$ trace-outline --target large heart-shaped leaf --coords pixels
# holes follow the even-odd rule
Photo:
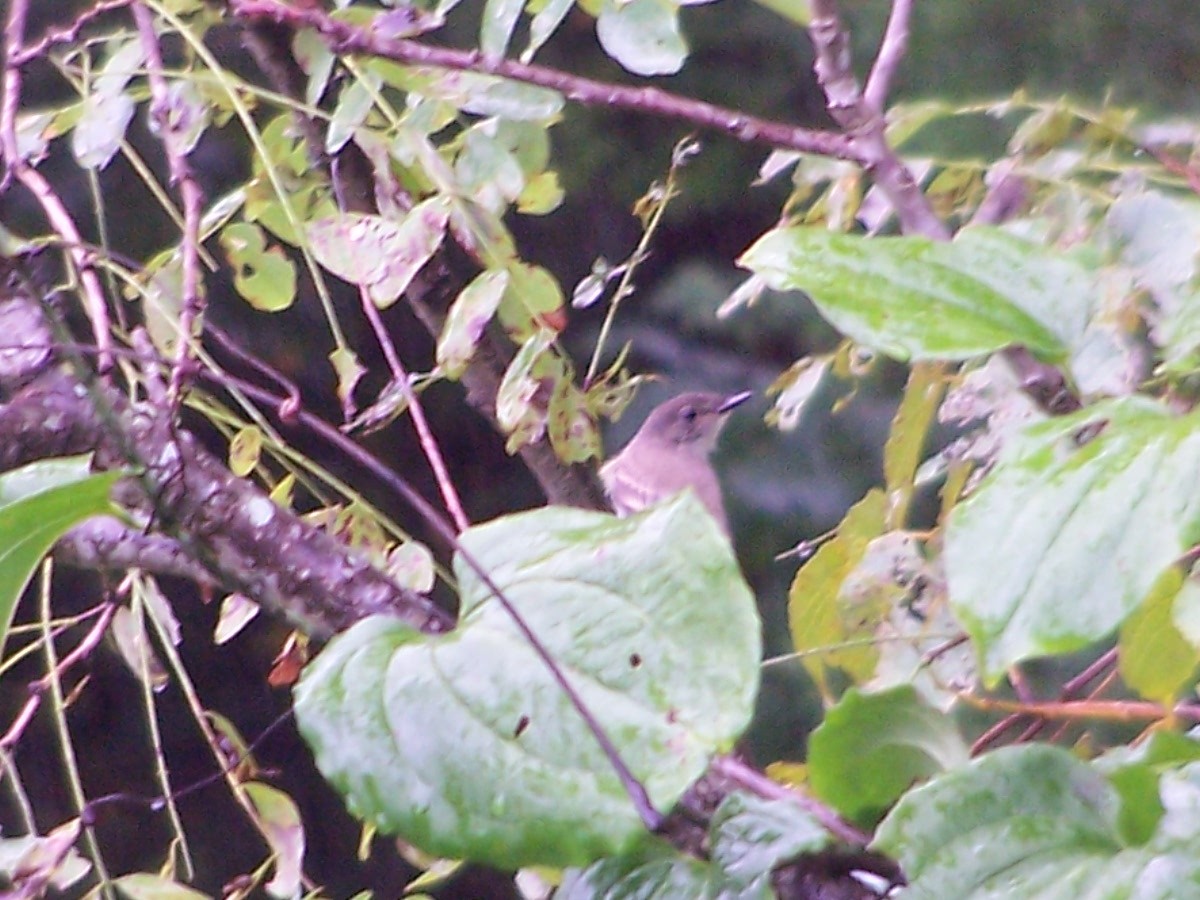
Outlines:
[[[501,605],[461,558],[454,563],[462,600],[462,623],[449,635],[425,637],[393,619],[371,617],[333,641],[309,669],[296,690],[296,716],[324,774],[343,792],[352,811],[430,853],[512,867],[534,864],[580,865],[627,848],[643,833],[638,815],[597,742]],[[462,541],[528,622],[600,722],[658,809],[668,809],[705,767],[712,753],[728,747],[748,722],[757,685],[760,641],[755,605],[727,542],[690,493],[627,520],[575,509],[548,508],[503,518],[465,532]]]

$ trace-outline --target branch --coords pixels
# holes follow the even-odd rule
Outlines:
[[[87,520],[74,528],[58,541],[54,549],[55,560],[62,564],[81,569],[114,572],[135,568],[158,574],[185,578],[205,586],[217,586],[211,572],[186,552],[180,542],[162,534],[150,533],[129,526],[112,516],[99,516]]]
[[[810,0],[812,16],[808,30],[816,52],[815,72],[827,98],[827,109],[846,132],[852,148],[845,157],[859,162],[873,177],[896,211],[902,230],[907,234],[919,234],[944,241],[950,237],[949,231],[935,214],[913,178],[886,140],[886,123],[881,110],[866,100],[853,73],[848,37],[839,17],[836,0]],[[885,40],[874,75],[874,95],[883,95],[901,49],[895,38],[890,43]],[[893,9],[893,19],[898,19],[897,30],[904,26],[903,10]],[[898,5],[906,4],[906,0],[896,0]],[[874,98],[881,104],[883,97]]]
[[[82,238],[65,205],[46,180],[19,152],[16,134],[16,119],[20,101],[22,79],[19,66],[14,60],[21,48],[29,0],[12,0],[4,30],[4,50],[3,93],[0,97],[0,145],[5,163],[4,183],[14,176],[38,201],[51,226],[63,241],[81,284],[84,307],[90,321],[96,344],[100,351],[98,360],[100,371],[106,371],[112,363],[109,354],[111,346],[107,309],[102,288]]]
[[[334,19],[318,8],[303,8],[274,0],[231,0],[230,8],[234,14],[252,21],[261,20],[315,29],[336,52],[366,54],[403,63],[490,74],[559,91],[568,99],[582,104],[638,111],[685,122],[694,127],[719,131],[741,141],[847,159],[857,159],[852,140],[846,135],[809,129],[760,118],[654,88],[625,86],[576,76],[552,68],[505,59],[489,60],[482,53],[429,45],[407,39],[388,37],[369,29]]]
[[[128,5],[132,0],[97,0],[92,5],[80,11],[78,15],[65,26],[46,31],[40,39],[32,44],[21,47],[8,58],[9,66],[20,67],[37,58],[42,57],[51,46],[62,43],[72,43],[76,41],[82,29],[106,13]]]
[[[888,94],[897,69],[907,50],[909,30],[913,0],[893,0],[892,8],[882,41],[863,94],[864,103],[878,115],[883,115]]]
[[[406,370],[384,325],[378,309],[365,288],[360,288],[360,301],[392,373],[392,380],[399,390],[407,405],[420,445],[433,472],[447,510],[459,531],[464,531],[471,525],[448,472],[443,455],[428,423],[421,400],[412,386],[412,378]]]
[[[853,846],[864,847],[870,843],[870,836],[846,822],[833,810],[811,797],[777,782],[760,773],[734,757],[722,756],[713,760],[710,768],[742,788],[767,799],[782,799],[797,804],[814,818],[831,834]]]
[[[139,505],[153,511],[157,527],[169,529],[189,558],[201,561],[214,580],[289,618],[310,634],[323,638],[372,613],[389,613],[425,631],[445,630],[451,623],[450,616],[421,595],[400,588],[367,561],[333,538],[278,506],[258,487],[233,475],[190,434],[177,429],[162,404],[132,404],[115,388],[82,380],[45,358],[29,355],[37,374],[22,373],[21,386],[0,408],[0,472],[46,457],[94,452],[95,466],[103,470],[134,468],[141,481],[129,480],[121,489]],[[11,292],[11,283],[0,298],[0,309],[15,305],[26,309],[24,316],[4,316],[7,322],[39,321],[28,333],[5,333],[6,344],[17,347],[41,346],[47,325],[28,311],[38,309],[37,299]],[[159,543],[157,550],[170,556],[169,547]],[[76,549],[89,532],[85,529],[76,540]],[[92,525],[92,538],[106,526]],[[0,350],[0,361],[12,358]]]
[[[518,455],[541,488],[548,503],[599,510],[610,509],[594,469],[580,464],[566,465],[560,461],[545,438],[519,448]],[[405,290],[404,300],[434,341],[442,333],[445,317],[444,309],[456,293],[474,274],[461,271],[469,265],[464,253],[451,255],[444,246]],[[324,140],[317,123],[295,107],[292,112],[316,165],[329,172],[340,207],[374,213],[375,188],[363,157],[353,142],[347,143],[331,166],[322,154]],[[499,431],[495,413],[495,399],[513,351],[490,330],[483,333],[470,364],[461,377],[468,404]],[[287,53],[288,41],[268,18],[259,19],[246,31],[247,44],[258,65],[279,93],[296,98],[303,97],[303,75]]]
[[[182,257],[182,307],[179,314],[177,354],[171,377],[170,394],[171,402],[177,403],[192,362],[193,343],[196,332],[195,324],[205,310],[205,297],[200,277],[199,261],[200,225],[203,194],[186,159],[188,152],[177,130],[167,83],[163,73],[163,60],[150,10],[139,0],[133,4],[132,11],[145,57],[152,101],[150,107],[151,119],[157,126],[168,162],[171,181],[178,189],[183,205],[184,226],[180,250]]]

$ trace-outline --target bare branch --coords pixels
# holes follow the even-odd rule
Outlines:
[[[140,40],[147,62],[147,74],[152,98],[150,113],[158,128],[168,162],[171,182],[178,188],[183,204],[184,228],[180,247],[182,274],[182,303],[178,325],[178,349],[171,377],[170,396],[172,404],[178,402],[186,375],[191,366],[196,321],[203,315],[205,303],[200,278],[199,256],[201,211],[203,195],[186,159],[187,152],[175,127],[170,95],[163,71],[163,61],[151,13],[142,2],[134,2],[132,10]]]
[[[20,102],[22,80],[19,64],[13,61],[21,48],[29,0],[12,0],[4,30],[4,54],[6,61],[3,74],[3,92],[0,98],[0,146],[5,162],[4,183],[13,176],[26,187],[39,203],[51,226],[64,242],[81,284],[85,310],[91,324],[96,345],[100,350],[98,365],[101,371],[107,371],[111,364],[109,323],[103,290],[81,236],[65,205],[44,177],[20,155],[16,134],[16,117]]]
[[[36,58],[43,56],[50,47],[57,44],[76,41],[82,29],[106,13],[128,6],[132,0],[97,0],[90,6],[85,8],[68,24],[60,28],[48,30],[39,40],[32,44],[23,47],[9,57],[9,64],[15,67],[21,67]]]
[[[882,116],[895,74],[906,53],[913,0],[893,0],[891,11],[882,41],[864,90],[864,101],[869,108]]]
[[[278,506],[258,487],[233,475],[189,434],[177,429],[162,404],[131,404],[120,391],[97,382],[84,382],[46,360],[28,357],[40,370],[0,407],[0,472],[46,457],[93,452],[97,468],[107,470],[131,468],[142,474],[124,484],[122,491],[155,515],[156,526],[173,534],[188,557],[201,562],[214,579],[289,618],[312,635],[325,637],[374,612],[396,615],[418,628],[433,631],[448,629],[452,619],[423,596],[400,588],[370,563],[335,539]],[[16,303],[37,310],[37,301],[25,295],[0,296],[0,307]],[[16,347],[30,346],[18,333],[7,335]],[[39,328],[30,339],[45,340]],[[169,554],[169,547],[160,544],[158,551]]]
[[[470,523],[448,471],[443,456],[426,418],[423,406],[412,386],[412,382],[383,323],[378,309],[365,288],[360,288],[360,298],[365,314],[375,333],[392,373],[393,382],[400,390],[405,400],[422,448],[433,472],[447,509],[458,530],[463,531],[469,527]]]
[[[808,29],[816,52],[815,72],[826,95],[829,112],[846,132],[852,146],[845,158],[857,160],[871,174],[896,211],[902,230],[908,234],[920,234],[937,239],[949,239],[949,231],[935,214],[907,168],[887,143],[884,117],[881,112],[866,101],[853,72],[848,37],[843,27],[835,0],[810,0],[812,15]],[[880,72],[881,84],[886,85],[886,68]]]
[[[627,86],[579,77],[551,68],[504,59],[488,60],[479,52],[428,45],[408,39],[392,38],[332,18],[318,8],[303,8],[273,0],[232,0],[230,7],[234,14],[250,20],[265,20],[314,29],[338,52],[361,53],[407,63],[491,74],[556,90],[572,101],[587,105],[633,110],[683,121],[690,125],[723,132],[737,140],[855,160],[854,145],[847,136],[761,119],[739,112],[653,88]]]

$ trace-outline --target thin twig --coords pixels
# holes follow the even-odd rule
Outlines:
[[[1116,663],[1118,652],[1115,647],[1104,653],[1078,674],[1066,682],[1060,692],[1059,697],[1060,702],[1071,700],[1080,695],[1093,680],[1112,668]],[[976,739],[971,748],[972,755],[976,755],[994,743],[1003,733],[1016,726],[1028,715],[1024,712],[1017,712],[1009,715],[990,727]],[[1046,724],[1044,719],[1032,723],[1016,738],[1016,742],[1027,742],[1043,730]]]
[[[59,678],[74,665],[88,656],[95,649],[107,628],[116,610],[115,604],[104,602],[87,615],[96,615],[96,621],[80,643],[67,654],[58,660],[57,673]],[[50,684],[50,673],[29,684],[29,696],[13,723],[0,739],[0,752],[7,752],[15,746],[28,724],[40,706],[43,697]],[[53,639],[64,628],[50,632],[49,639]]]
[[[0,149],[3,153],[6,169],[4,181],[11,175],[23,184],[38,201],[51,225],[65,243],[81,284],[84,305],[99,350],[97,365],[101,373],[107,372],[113,362],[109,353],[112,341],[103,290],[89,255],[83,251],[83,240],[65,205],[46,179],[19,153],[16,135],[16,118],[20,103],[22,81],[19,66],[13,59],[21,47],[29,0],[12,0],[4,30],[4,54],[6,60],[0,104]]]
[[[230,9],[236,15],[251,20],[269,20],[296,28],[312,27],[336,50],[382,57],[404,63],[491,74],[560,91],[567,99],[586,105],[633,110],[688,122],[691,126],[722,131],[738,140],[848,159],[856,159],[852,141],[847,135],[815,130],[750,116],[737,110],[725,108],[653,88],[627,86],[579,77],[552,68],[505,59],[489,60],[482,53],[429,45],[406,39],[387,37],[377,31],[332,18],[318,8],[283,3],[276,0],[231,0]]]
[[[163,62],[151,12],[142,2],[134,2],[132,10],[145,57],[151,94],[150,116],[157,123],[168,162],[171,181],[178,189],[183,205],[184,227],[181,241],[182,299],[178,327],[178,345],[169,387],[169,403],[178,404],[183,384],[192,365],[193,341],[197,332],[195,325],[203,314],[205,304],[200,282],[199,252],[201,211],[203,194],[186,159],[187,151],[174,127],[168,86],[163,73]]]
[[[1085,700],[1079,701],[1053,701],[1028,703],[960,694],[960,699],[977,709],[1009,712],[1060,720],[1072,720],[1095,719],[1107,721],[1124,722],[1164,719],[1172,715],[1194,721],[1200,721],[1200,707],[1189,704],[1179,704],[1171,708],[1149,701],[1116,700],[1110,701]]]
[[[449,473],[439,446],[428,423],[420,399],[413,389],[411,379],[401,361],[376,305],[365,288],[360,287],[360,297],[365,314],[373,329],[392,373],[393,379],[400,389],[407,403],[420,444],[433,472],[445,504],[459,532],[466,530],[470,523]]]
[[[893,0],[887,26],[863,93],[863,101],[879,115],[883,114],[887,98],[897,70],[907,51],[913,0]]]
[[[97,0],[94,4],[82,10],[76,18],[66,25],[59,28],[46,31],[40,39],[32,44],[22,47],[9,57],[9,65],[19,68],[34,59],[43,56],[50,46],[61,43],[74,42],[83,28],[104,14],[128,5],[132,0]]]
[[[871,842],[870,836],[841,819],[833,810],[806,794],[775,781],[733,757],[719,756],[711,764],[712,770],[757,795],[769,799],[780,799],[795,803],[811,815],[831,834],[852,845],[863,847]]]

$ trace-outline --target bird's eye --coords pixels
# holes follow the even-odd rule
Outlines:
[[[695,420],[697,416],[697,412],[695,408],[691,406],[684,406],[681,410],[681,415],[684,420],[690,423]]]

